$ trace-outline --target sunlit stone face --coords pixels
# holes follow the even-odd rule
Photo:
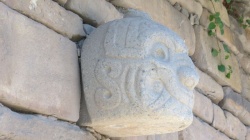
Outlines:
[[[198,82],[199,77],[196,72],[193,64],[187,53],[187,49],[183,41],[177,35],[167,28],[154,22],[146,17],[134,16],[110,22],[97,28],[86,40],[83,45],[82,56],[81,61],[82,67],[84,94],[85,99],[81,100],[86,102],[88,112],[83,110],[82,117],[89,115],[90,121],[84,121],[79,123],[92,127],[101,133],[111,136],[116,137],[157,134],[175,132],[183,129],[190,125],[192,121],[193,95],[193,89]]]

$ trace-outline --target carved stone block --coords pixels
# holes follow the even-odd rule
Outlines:
[[[193,104],[193,89],[198,82],[199,77],[191,60],[188,56],[188,51],[182,39],[172,31],[164,26],[156,23],[146,16],[141,13],[137,12],[123,19],[110,22],[99,27],[94,31],[90,35],[84,42],[82,49],[82,55],[81,59],[83,79],[83,86],[85,101],[82,106],[81,118],[79,124],[92,127],[99,132],[114,137],[120,137],[169,133],[181,130],[189,126],[192,122],[193,116],[192,112]],[[84,107],[85,102],[87,108]]]

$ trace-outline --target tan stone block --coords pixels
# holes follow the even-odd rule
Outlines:
[[[221,85],[220,85],[213,79],[205,73],[201,71],[198,68],[196,69],[199,75],[200,75],[200,79],[198,85],[197,84],[196,88],[199,92],[203,94],[212,100],[213,103],[217,104],[223,99],[224,95],[223,89],[222,89]]]
[[[250,56],[246,55],[244,55],[240,60],[240,62],[241,66],[246,73],[250,74]]]
[[[33,115],[21,114],[14,112],[0,104],[0,125],[1,123],[0,132],[0,139],[3,140],[68,140],[72,139],[77,140],[96,140],[89,132],[82,130],[77,126],[69,123],[67,122],[60,121],[54,118],[50,117],[46,117],[38,115]]]
[[[184,130],[179,132],[179,140],[230,140],[230,138],[229,138],[222,133],[216,130],[212,127],[204,122],[203,122],[196,118],[195,117],[191,126]]]
[[[9,8],[0,2],[0,64],[1,68],[0,73],[0,102],[8,106],[10,106],[18,110],[22,110],[32,112],[54,116],[63,120],[75,122],[79,119],[80,97],[80,78],[76,45],[68,39],[47,28],[43,25],[32,20],[24,16]]]
[[[244,99],[243,100],[242,96],[234,92],[231,88],[227,87],[225,87],[223,88],[225,95],[224,99],[220,102],[220,106],[224,109],[230,112],[241,120],[241,122],[242,122],[247,125],[250,125],[250,119],[249,121],[250,115],[250,103]]]
[[[212,126],[217,129],[221,131],[222,132],[225,130],[226,126],[226,120],[223,110],[218,106],[214,104],[213,105],[213,116],[214,114]]]
[[[201,3],[201,5],[207,9],[212,13],[218,12],[220,13],[220,17],[224,24],[228,26],[229,28],[230,26],[230,22],[229,17],[227,11],[227,10],[223,5],[221,2],[216,2],[213,0],[195,0]],[[205,10],[204,8],[203,10]]]
[[[250,127],[247,127],[247,131],[246,140],[250,140]]]
[[[111,140],[179,140],[178,137],[178,132],[174,133],[170,133],[166,134],[155,135],[143,136],[131,137],[115,138],[111,138]]]
[[[242,86],[242,90],[241,95],[249,101],[250,101],[250,85],[249,87],[250,83],[250,75],[246,74],[245,72],[241,70],[241,74]]]
[[[85,37],[85,33],[83,29],[82,20],[79,16],[71,12],[66,10],[55,2],[50,0],[21,0],[23,1],[17,0],[0,0],[2,2],[11,8],[25,15],[34,20],[43,24],[49,28],[75,41],[80,40],[84,35]]]
[[[189,50],[189,54],[190,56],[194,53],[195,47],[195,36],[193,28],[188,18],[173,7],[168,1],[164,0],[159,0],[155,1],[149,0],[112,0],[114,1],[110,1],[115,5],[126,8],[131,8],[143,11],[149,14],[155,21],[160,23],[166,26],[178,34],[185,42],[185,43]]]
[[[120,19],[124,16],[118,11],[116,9],[114,6],[105,0],[68,0],[66,4],[65,3],[65,8],[74,12],[81,16],[84,20],[84,22],[86,22],[96,26],[98,25],[98,26],[102,24],[113,20]]]
[[[213,37],[208,36],[207,32],[201,26],[197,26],[195,27],[196,39],[196,47],[195,52],[192,58],[196,66],[206,73],[212,77],[220,84],[224,86],[228,85],[232,87],[235,91],[240,92],[241,92],[242,89],[241,84],[240,75],[238,63],[235,56],[231,52],[230,58],[226,60],[224,58],[227,54],[224,50],[223,45]],[[224,72],[220,72],[218,69],[218,65],[222,64],[221,63],[225,65],[226,66],[230,65],[232,68],[233,72],[231,75],[230,79],[225,76],[227,74]],[[212,48],[219,50],[220,48],[221,52],[217,57],[212,56],[211,52]]]
[[[206,122],[210,124],[212,123],[213,117],[213,105],[210,99],[209,99],[200,93],[195,90],[194,93],[194,100],[195,98],[194,102],[193,113],[200,118]]]
[[[62,6],[64,6],[66,4],[67,0],[53,0],[58,3]]]
[[[180,4],[181,6],[182,7],[188,10],[190,14],[191,13],[194,13],[198,15],[198,18],[200,18],[203,9],[201,4],[193,0],[167,0],[173,5],[176,3]]]
[[[223,132],[228,136],[233,139],[241,140],[245,140],[246,135],[247,131],[246,127],[241,123],[239,119],[234,116],[230,113],[226,111],[225,110],[226,122],[226,128]]]

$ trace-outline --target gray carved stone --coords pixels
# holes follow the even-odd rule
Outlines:
[[[192,110],[193,106],[193,89],[198,82],[199,77],[191,60],[188,56],[188,51],[182,39],[172,31],[162,25],[154,22],[146,16],[137,12],[135,15],[131,14],[124,19],[116,20],[100,26],[94,31],[88,37],[84,42],[82,49],[82,55],[81,59],[82,67],[84,94],[81,116],[79,123],[81,125],[93,127],[97,131],[103,134],[114,137],[119,137],[168,133],[182,130],[189,126],[192,122],[193,118]]]

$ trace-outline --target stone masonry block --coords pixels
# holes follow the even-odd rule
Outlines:
[[[180,4],[181,6],[182,7],[188,10],[190,12],[188,13],[193,13],[199,16],[197,17],[200,18],[202,13],[202,11],[203,9],[201,4],[200,3],[193,0],[167,0],[173,5],[176,3]]]
[[[250,83],[250,75],[246,74],[243,70],[241,70],[241,74],[242,86],[242,91],[241,95],[245,98],[250,102],[250,85],[249,87]]]
[[[170,133],[182,130],[189,126],[192,122],[193,116],[192,112],[193,104],[193,90],[197,83],[199,78],[192,61],[188,56],[188,51],[182,39],[172,31],[164,26],[152,21],[146,14],[131,10],[123,19],[110,22],[99,27],[90,34],[84,42],[82,49],[81,61],[83,81],[84,96],[88,111],[84,111],[84,106],[82,106],[81,118],[79,122],[80,125],[89,126],[93,127],[98,132],[113,137],[123,137],[143,135],[161,134]],[[89,116],[89,120],[84,120],[84,116]]]
[[[223,88],[225,95],[224,99],[220,102],[220,106],[224,109],[230,112],[237,117],[245,124],[250,126],[250,102],[249,102],[243,98],[242,97],[242,96],[234,92],[231,88],[227,87],[225,87]]]
[[[218,106],[214,104],[213,105],[213,116],[214,114],[212,126],[217,129],[221,131],[222,132],[225,130],[226,126],[226,118],[222,109]]]
[[[247,127],[247,131],[246,140],[250,140],[250,127]]]
[[[111,4],[105,0],[68,0],[66,4],[65,3],[65,8],[74,12],[81,16],[83,18],[84,22],[86,22],[95,26],[103,24],[110,21],[118,19],[123,18],[123,15]]]
[[[155,21],[160,23],[164,25],[172,30],[178,34],[184,41],[189,50],[189,56],[193,55],[195,48],[195,36],[193,28],[188,18],[177,10],[166,0],[153,0],[155,1],[149,0],[112,0],[111,2],[115,5],[126,8],[131,8],[143,11],[149,14]]]
[[[213,103],[217,104],[223,99],[224,95],[223,89],[222,89],[221,85],[220,85],[213,79],[205,73],[201,71],[198,68],[196,69],[200,77],[199,82],[196,87],[197,91],[198,91],[203,94],[209,98],[213,101]]]
[[[9,8],[0,2],[0,67],[1,65],[0,74],[0,102],[15,109],[54,116],[63,120],[75,122],[79,119],[80,98],[80,77],[78,63],[77,52],[75,44],[68,39],[47,28],[43,25],[32,20],[24,16]]]
[[[228,26],[229,27],[230,27],[230,23],[229,16],[227,12],[227,10],[224,6],[221,1],[215,2],[214,0],[210,1],[212,0],[196,0],[196,1],[200,2],[202,6],[206,8],[207,9],[202,8],[204,9],[202,10],[206,10],[206,9],[209,10],[209,12],[213,13],[218,12],[220,13],[220,17],[224,24]]]
[[[235,56],[231,52],[230,58],[226,60],[224,58],[226,54],[223,47],[222,43],[218,42],[217,42],[216,38],[208,36],[207,32],[201,26],[197,26],[195,27],[196,37],[196,49],[194,54],[192,57],[193,61],[194,61],[196,66],[201,70],[205,72],[212,77],[220,84],[224,86],[228,85],[232,87],[235,91],[240,92],[242,91],[240,76],[239,66]],[[232,68],[233,72],[231,75],[230,79],[225,76],[227,74],[224,72],[220,72],[218,69],[218,65],[222,64],[221,63],[228,67],[229,64]],[[222,50],[220,54],[216,57],[212,56],[211,52],[212,48],[219,50],[219,49]]]
[[[213,105],[210,99],[209,99],[200,93],[195,90],[194,93],[194,105],[193,110],[194,114],[206,122],[210,124],[212,123],[213,119]]]
[[[55,1],[61,5],[62,6],[64,6],[66,4],[67,0],[53,0]]]
[[[57,120],[54,118],[49,117],[49,118],[43,116],[37,115],[31,115],[21,114],[14,112],[0,104],[0,125],[1,123],[0,132],[0,139],[3,140],[68,140],[72,139],[77,140],[95,140],[95,139],[89,132],[81,130],[78,126],[65,122]]]
[[[142,136],[132,137],[116,138],[111,138],[111,140],[179,140],[178,137],[178,132],[174,132],[176,133],[172,133],[157,135]]]
[[[230,113],[226,111],[225,110],[226,122],[226,128],[223,132],[228,136],[233,139],[241,140],[245,140],[246,135],[247,131],[247,130],[244,124],[241,123],[240,120]]]
[[[195,117],[194,118],[193,122],[191,126],[184,130],[179,132],[179,140],[230,140],[230,138],[229,138],[222,133],[216,130],[212,127],[204,122],[201,121]]]
[[[230,49],[233,53],[237,55],[238,53],[239,55],[239,51],[238,49],[235,45],[235,40],[234,40],[232,32],[229,27],[224,25],[224,33],[222,36],[219,28],[220,27],[216,28],[216,34],[218,38],[226,44],[227,44]],[[211,14],[208,10],[204,9],[202,13],[202,15],[200,19],[200,24],[206,29],[207,29],[210,22],[209,19],[210,14]]]
[[[43,24],[49,28],[67,37],[72,40],[76,41],[80,40],[84,35],[85,37],[85,33],[83,30],[82,20],[79,16],[75,14],[70,11],[65,10],[64,8],[60,6],[55,2],[51,0],[4,0],[0,0],[2,2],[11,8],[25,15],[34,20]]]
[[[244,55],[240,60],[241,67],[242,67],[244,71],[248,74],[250,74],[250,55],[248,56],[249,55]]]

